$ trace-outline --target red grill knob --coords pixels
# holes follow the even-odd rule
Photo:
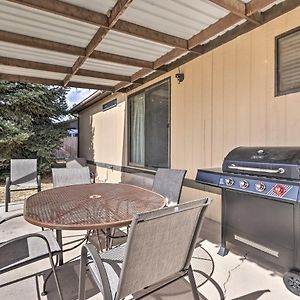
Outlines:
[[[274,186],[273,191],[277,196],[283,196],[286,192],[286,188],[285,186],[281,184],[278,184]]]

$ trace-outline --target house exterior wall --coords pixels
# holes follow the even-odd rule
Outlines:
[[[175,77],[176,69],[139,88],[142,89],[165,78],[171,77],[171,167],[187,169],[186,178],[194,179],[198,168],[220,166],[225,155],[234,147],[244,145],[300,145],[300,93],[277,97],[274,96],[274,84],[275,36],[294,28],[300,26],[300,7],[252,31],[239,37],[192,61],[180,67],[185,76],[184,82],[178,84]],[[118,107],[106,112],[100,112],[98,103],[80,113],[80,155],[92,160],[109,164],[126,166],[127,162],[126,111],[126,97],[139,90],[136,89],[127,95],[118,93]],[[220,196],[200,190],[184,187],[182,196],[183,200],[189,200],[206,195],[211,195],[214,201],[208,213],[208,217],[220,221]],[[132,175],[126,174],[121,175],[120,170],[110,170],[106,168],[98,167],[98,175],[100,180],[119,181],[125,178],[130,180]],[[149,186],[151,178],[148,176],[139,182]],[[91,137],[91,127],[94,131],[94,138]],[[102,100],[103,103],[115,97]]]

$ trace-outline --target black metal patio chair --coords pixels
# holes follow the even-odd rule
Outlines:
[[[46,258],[49,258],[51,270],[46,277],[44,282],[42,295],[47,295],[46,286],[47,282],[52,273],[53,274],[58,291],[60,299],[63,299],[60,286],[55,269],[57,264],[54,263],[53,256],[57,256],[61,251],[61,250],[52,231],[50,230],[45,230],[40,232],[23,235],[0,243],[0,275],[13,270]],[[17,214],[4,219],[0,220],[0,225],[7,221],[9,221],[18,217],[22,216],[22,214]]]
[[[11,192],[15,191],[36,189],[37,191],[41,191],[41,179],[37,172],[37,159],[11,159],[10,164],[10,176],[6,178],[5,189],[5,212],[7,212],[9,204],[11,200]]]
[[[187,171],[186,170],[163,168],[158,168],[155,175],[153,183],[152,190],[153,191],[160,194],[166,198],[167,202],[166,206],[173,206],[179,204],[179,201],[182,189],[183,182],[185,175]],[[113,228],[109,237],[110,239],[110,249],[113,244],[113,240],[119,239],[123,241],[127,234],[126,232],[115,228]],[[129,226],[126,231],[129,232]]]
[[[88,166],[87,161],[85,158],[79,157],[81,158],[74,158],[66,161],[66,168],[79,168]],[[90,172],[90,176],[93,184],[94,182],[95,184],[95,174],[94,172]]]
[[[52,168],[53,188],[60,187],[71,185],[82,184],[91,184],[89,169],[88,167],[81,167],[79,168]]]
[[[116,300],[123,299],[129,295],[133,295],[135,299],[139,299],[152,292],[159,289],[169,283],[188,275],[192,290],[194,299],[199,300],[199,296],[190,262],[203,221],[204,212],[211,201],[208,199],[202,199],[162,209],[136,215],[133,221],[126,244],[107,251],[100,254],[92,244],[82,246],[79,285],[79,300],[85,300],[85,283],[87,270],[89,270],[91,275],[102,294],[104,300]],[[135,296],[138,292],[140,296]]]
[[[187,171],[185,170],[174,169],[170,169],[158,168],[153,181],[152,191],[156,192],[166,197],[167,201],[167,206],[173,206],[178,204],[180,197],[184,178]]]

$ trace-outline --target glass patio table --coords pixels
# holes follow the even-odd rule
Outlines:
[[[90,184],[66,186],[43,191],[33,195],[26,199],[24,207],[24,217],[27,222],[39,226],[56,230],[57,239],[60,246],[62,247],[62,230],[84,230],[103,229],[107,230],[114,227],[128,226],[131,222],[134,214],[148,211],[164,207],[166,201],[164,197],[154,192],[135,186],[127,184],[97,183],[95,184]],[[63,258],[60,254],[59,261],[59,265],[63,264]]]

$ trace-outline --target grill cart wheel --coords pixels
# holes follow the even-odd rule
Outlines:
[[[300,272],[297,270],[290,270],[290,271],[285,273],[283,277],[283,280],[287,289],[298,296],[300,296]]]

